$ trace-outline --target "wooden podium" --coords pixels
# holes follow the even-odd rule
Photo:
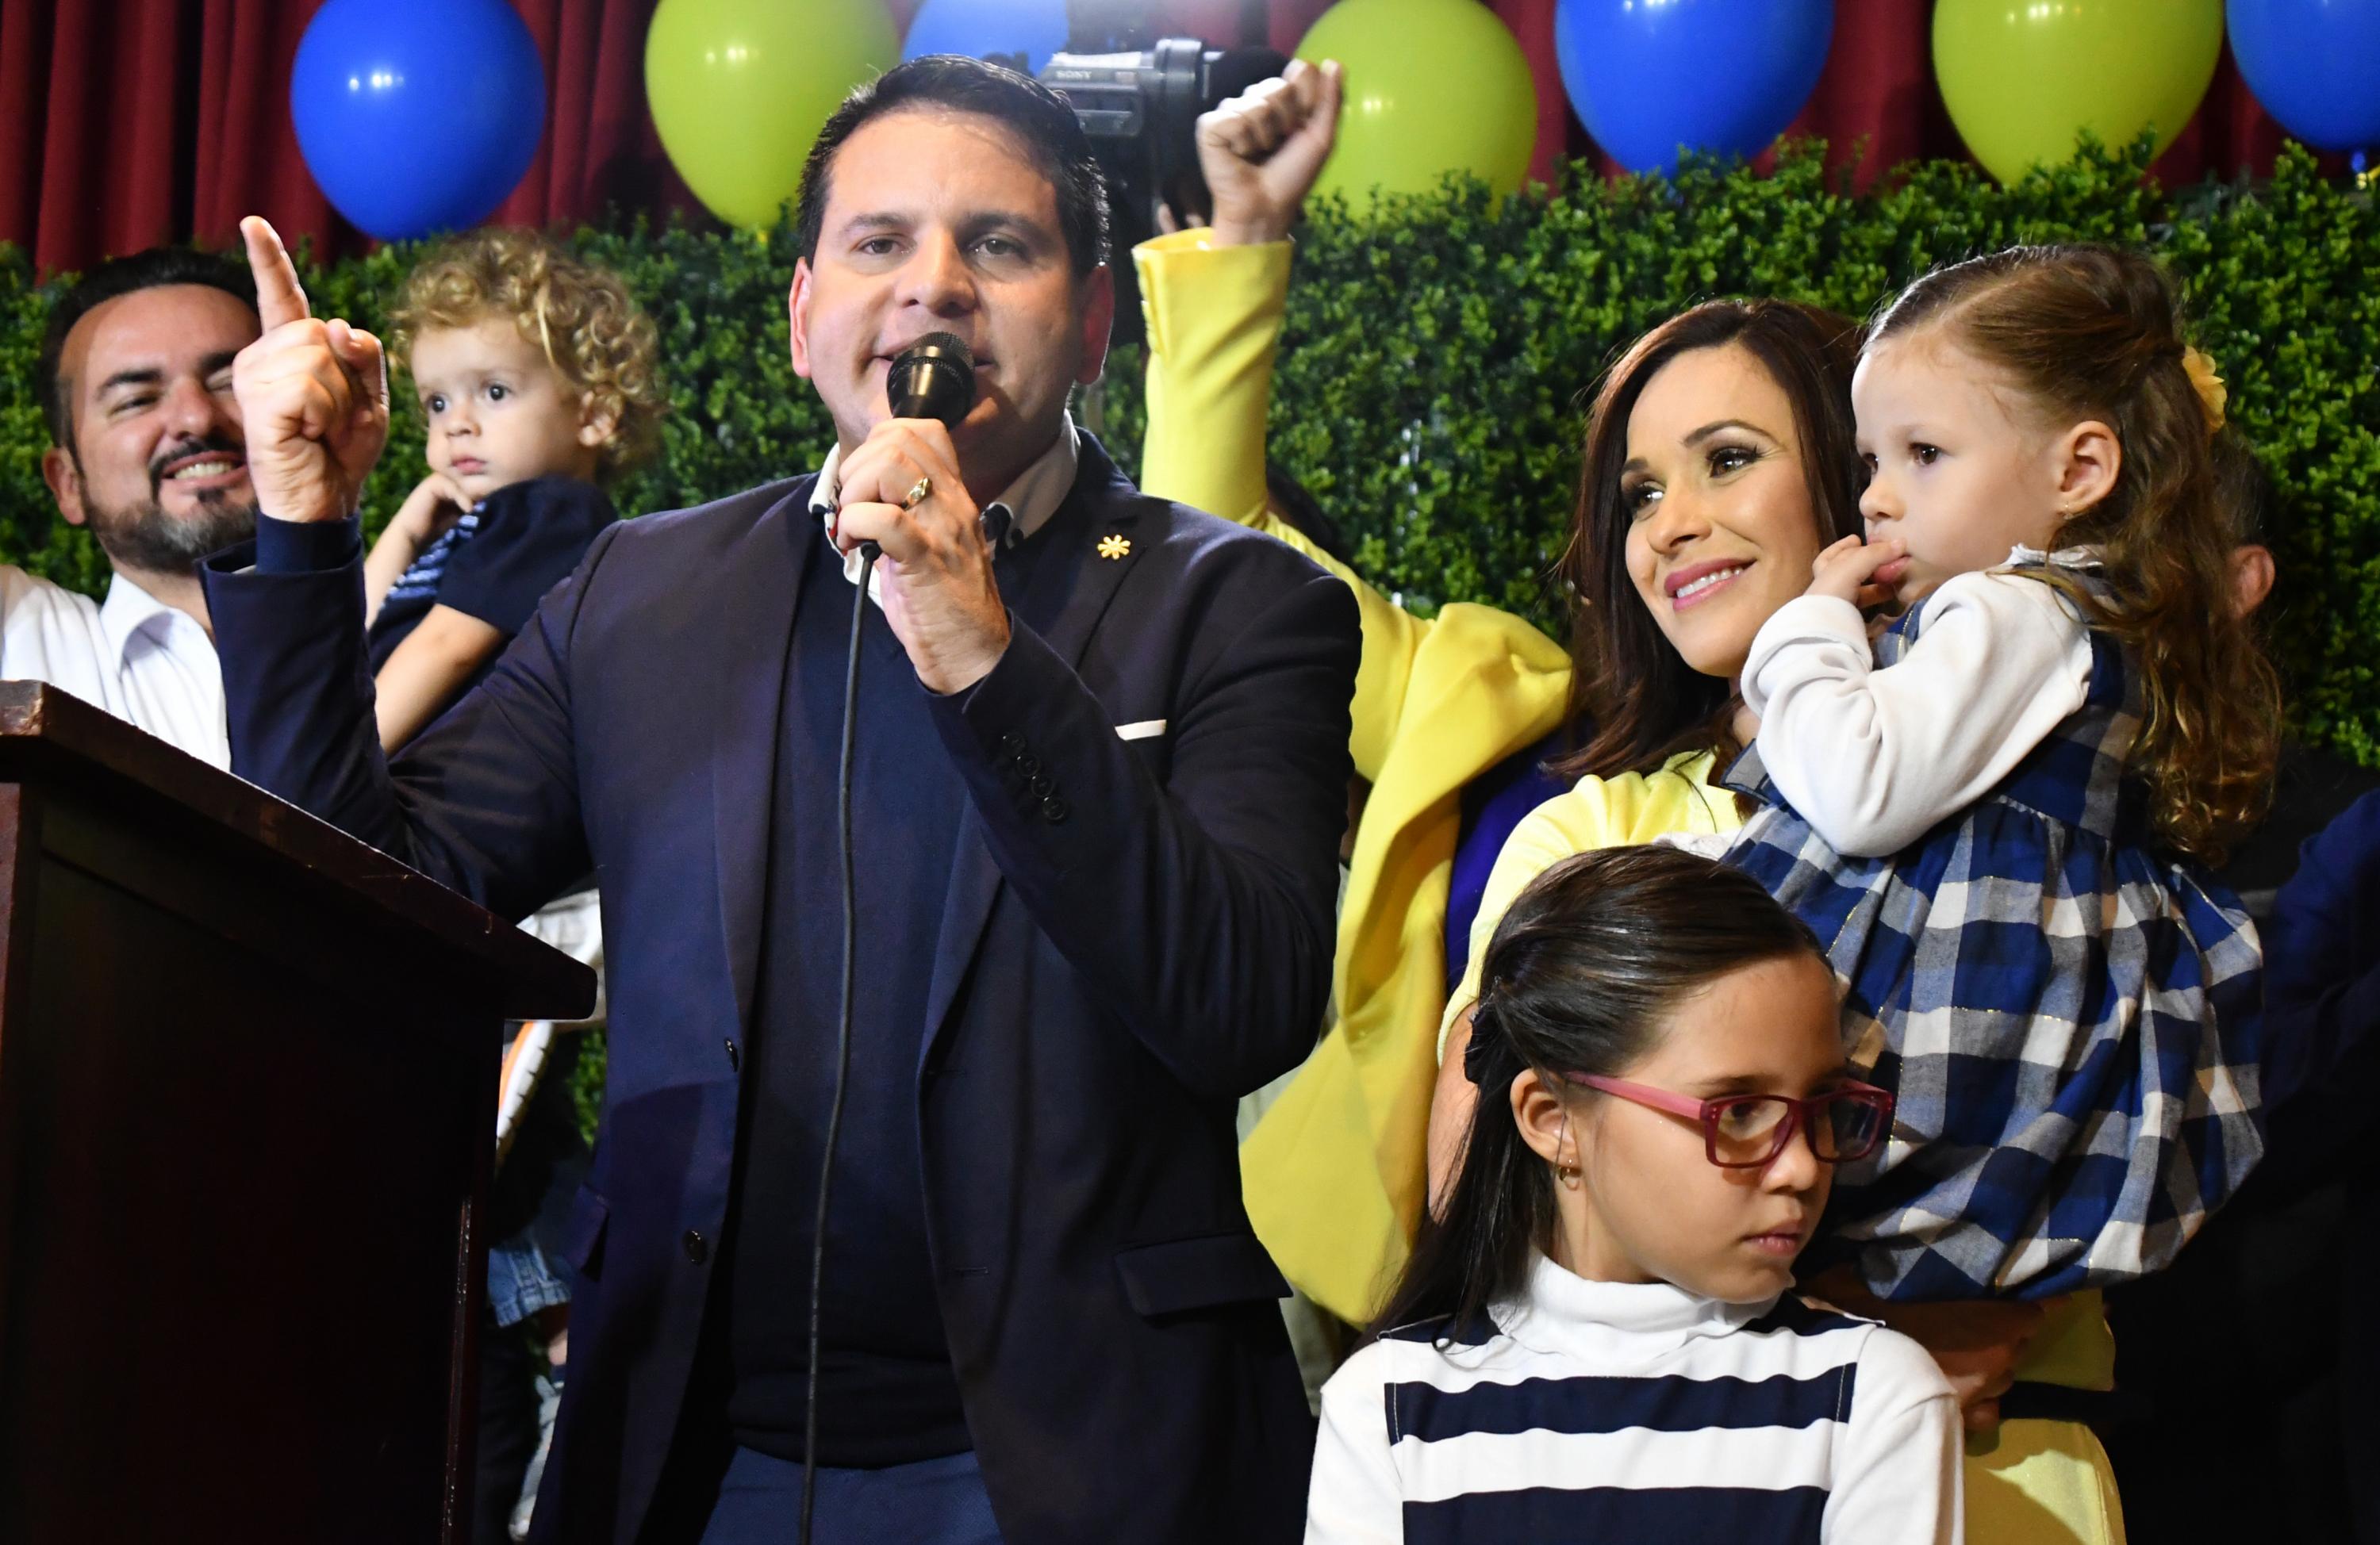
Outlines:
[[[593,1004],[593,972],[412,871],[284,803],[50,687],[0,682],[0,1539],[18,1545],[166,1541],[461,1542],[468,1527],[484,1240],[472,1225],[490,1166],[501,1020],[582,1016]]]

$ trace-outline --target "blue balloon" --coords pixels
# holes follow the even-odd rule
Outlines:
[[[2240,73],[2261,105],[2291,135],[2316,148],[2332,151],[2367,151],[2380,146],[2380,0],[2228,0],[2227,18],[2230,44]]]
[[[297,52],[289,91],[296,132],[307,165],[328,199],[349,222],[376,238],[396,240],[472,227],[499,207],[525,174],[541,138],[545,105],[542,61],[528,28],[507,0],[327,0],[310,23]]]
[[[1064,0],[928,0],[915,15],[904,43],[904,60],[941,53],[974,57],[1025,55],[1026,74],[1038,74],[1051,54],[1064,50],[1069,30]]]
[[[1681,146],[1701,152],[1752,157],[1766,149],[1803,108],[1815,89],[1826,61],[1833,25],[1833,0],[1558,0],[1555,20],[1556,54],[1566,94],[1589,134],[1605,151],[1633,171],[1675,173]]]

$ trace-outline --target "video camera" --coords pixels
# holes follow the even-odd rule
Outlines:
[[[1120,247],[1156,233],[1158,205],[1168,205],[1185,223],[1204,221],[1211,213],[1195,148],[1195,126],[1199,115],[1286,68],[1286,56],[1268,48],[1215,49],[1195,39],[1168,38],[1145,52],[1091,54],[1056,53],[1040,70],[1038,78],[1068,100],[1110,178]]]

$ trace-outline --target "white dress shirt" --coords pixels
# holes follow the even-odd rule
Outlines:
[[[1784,797],[1839,853],[1854,856],[1892,854],[1990,791],[2086,700],[2093,658],[2089,630],[2071,599],[2038,580],[1986,570],[1947,580],[1923,602],[1921,634],[1896,666],[1876,668],[1864,621],[1854,606],[1834,597],[1804,596],[1785,603],[1758,631],[1741,679],[1744,703],[1761,719],[1756,743],[1765,767]],[[2045,561],[2067,568],[2092,568],[2096,561],[2086,549],[2065,549]],[[2045,561],[2044,553],[2020,547],[2010,561]]]
[[[58,687],[216,766],[228,768],[230,759],[220,663],[211,637],[195,618],[159,600],[121,573],[114,577],[103,605],[11,565],[0,564],[0,679],[35,681]]]

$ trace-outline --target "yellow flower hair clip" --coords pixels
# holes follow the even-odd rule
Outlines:
[[[2210,356],[2192,345],[2184,349],[2182,365],[2199,398],[2210,435],[2221,429],[2226,420],[2228,390]]]

